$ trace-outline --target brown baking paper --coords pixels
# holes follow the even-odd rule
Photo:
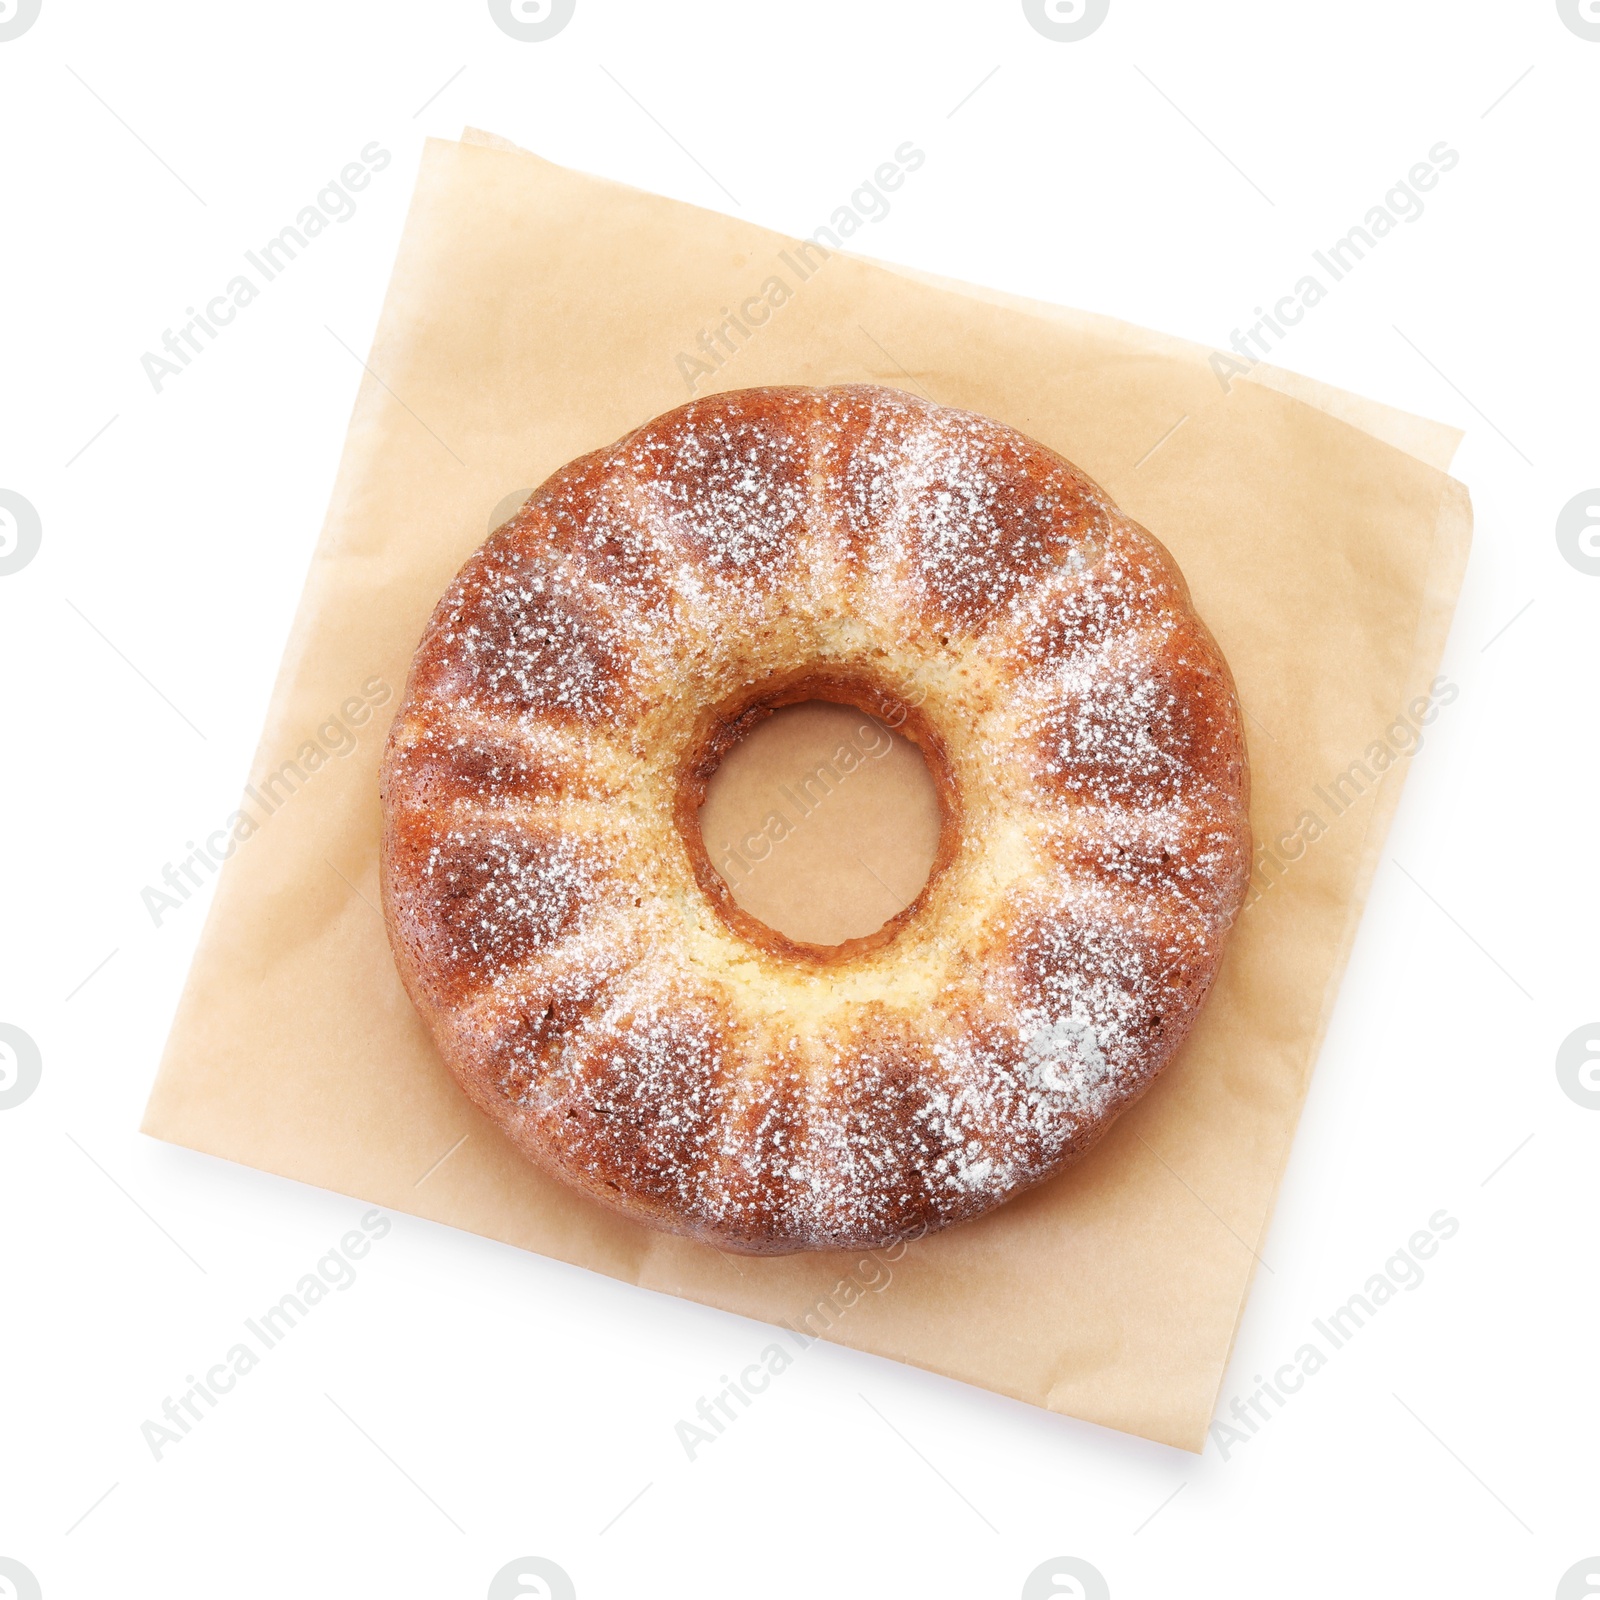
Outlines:
[[[926,280],[841,254],[805,263],[789,240],[742,222],[618,186],[479,140],[430,142],[323,532],[241,809],[254,825],[224,870],[144,1120],[150,1134],[759,1319],[784,1323],[1082,1418],[1192,1449],[1201,1448],[1322,1033],[1440,656],[1465,559],[1471,519],[1465,491],[1445,475],[1454,432],[1263,368],[1225,390],[1201,349],[1098,318]],[[1256,840],[1269,849],[1205,1010],[1175,1064],[1084,1162],[987,1217],[893,1251],[892,1268],[827,1254],[739,1260],[606,1214],[526,1165],[455,1088],[400,988],[379,912],[377,765],[410,657],[432,607],[505,498],[689,397],[678,357],[777,275],[791,292],[695,392],[766,384],[880,382],[993,416],[1051,445],[1091,475],[1175,554],[1234,672],[1248,721]],[[892,829],[874,866],[893,882]]]

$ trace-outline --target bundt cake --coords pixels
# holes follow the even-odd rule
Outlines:
[[[1248,768],[1233,680],[1168,553],[1072,464],[1007,426],[883,387],[731,391],[687,404],[555,472],[464,566],[427,624],[382,765],[383,899],[403,983],[465,1093],[540,1167],[637,1220],[747,1253],[869,1247],[981,1215],[1080,1156],[1173,1057],[1211,985],[1249,874]],[[935,864],[919,897],[876,933],[830,948],[793,941],[740,909],[705,851],[696,818],[708,778],[733,743],[777,706],[815,698],[857,705],[917,743],[933,776],[944,820]]]

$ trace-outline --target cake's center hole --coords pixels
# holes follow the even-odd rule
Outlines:
[[[941,812],[933,779],[918,747],[862,710],[832,702],[809,701],[778,709],[729,752],[709,781],[698,819],[708,857],[742,909],[785,936],[811,944],[835,945],[874,933],[919,895],[931,874],[940,838]]]

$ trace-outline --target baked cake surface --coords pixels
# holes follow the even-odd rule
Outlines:
[[[472,1100],[539,1166],[638,1220],[747,1252],[872,1246],[979,1215],[1080,1156],[1171,1059],[1210,987],[1249,876],[1248,770],[1233,681],[1170,556],[1073,465],[1003,424],[880,387],[739,390],[690,403],[556,472],[467,563],[428,622],[385,753],[383,902],[399,971],[445,1062]],[[935,868],[920,896],[875,935],[826,949],[789,940],[743,913],[703,849],[696,818],[706,780],[730,745],[778,705],[817,697],[858,705],[919,744],[934,780],[944,820]]]

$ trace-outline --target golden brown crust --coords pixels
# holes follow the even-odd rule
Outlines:
[[[384,906],[401,978],[463,1089],[539,1165],[631,1217],[743,1251],[872,1245],[983,1213],[1082,1153],[1170,1059],[1206,996],[1248,877],[1248,770],[1232,679],[1168,554],[1067,461],[998,423],[876,387],[739,391],[692,403],[557,471],[463,568],[424,633],[382,769]],[[928,758],[944,820],[935,868],[918,899],[872,936],[827,949],[784,938],[737,908],[697,829],[706,780],[730,746],[777,706],[816,697],[858,706],[909,736]]]

